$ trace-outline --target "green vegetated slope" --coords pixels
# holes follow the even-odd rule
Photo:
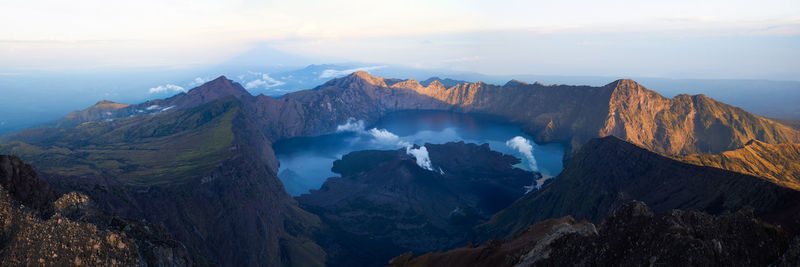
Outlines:
[[[202,175],[215,165],[230,155],[229,149],[234,138],[232,130],[232,120],[240,109],[234,98],[190,109],[153,115],[146,115],[110,120],[87,122],[73,128],[45,128],[22,131],[15,136],[14,141],[0,145],[0,153],[17,155],[36,166],[42,171],[67,176],[112,176],[125,183],[137,185],[148,185],[181,182],[191,177]]]

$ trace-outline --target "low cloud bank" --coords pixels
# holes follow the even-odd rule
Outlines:
[[[322,71],[322,72],[319,77],[321,79],[325,79],[330,78],[347,75],[357,71],[369,71],[382,68],[384,68],[387,66],[369,66],[367,67],[361,67],[343,70],[339,70],[329,69]]]
[[[254,89],[262,87],[262,88],[266,89],[279,86],[286,84],[285,82],[277,80],[271,77],[267,74],[262,74],[258,73],[262,76],[261,77],[255,80],[249,82],[245,84],[245,88],[248,89]]]
[[[152,94],[168,92],[186,92],[188,91],[184,88],[180,86],[172,84],[165,84],[167,85],[162,85],[155,87],[149,89],[149,93]]]

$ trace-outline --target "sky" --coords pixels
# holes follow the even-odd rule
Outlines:
[[[11,75],[25,71],[106,70],[116,68],[185,68],[217,64],[233,58],[259,45],[265,45],[288,54],[330,62],[353,61],[392,64],[418,68],[445,69],[502,75],[519,74],[564,75],[619,75],[688,78],[731,78],[800,80],[800,1],[589,1],[322,1],[182,0],[134,1],[84,0],[80,1],[0,0],[0,52],[0,75]]]

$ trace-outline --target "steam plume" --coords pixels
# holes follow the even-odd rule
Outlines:
[[[517,136],[507,141],[506,140],[506,145],[511,148],[515,149],[525,156],[528,161],[531,171],[539,172],[537,163],[535,158],[533,155],[533,147],[530,142],[530,141],[525,138],[521,136]]]
[[[423,146],[417,149],[411,147],[410,145],[406,147],[407,154],[414,156],[416,159],[416,163],[422,168],[431,171],[433,171],[432,163],[429,157],[427,147]]]
[[[349,118],[345,123],[337,126],[337,132],[353,132],[362,135],[370,136],[372,142],[383,145],[405,147],[406,149],[406,153],[414,157],[415,157],[417,165],[424,169],[431,171],[434,171],[428,152],[427,148],[423,146],[419,148],[413,148],[411,143],[401,140],[399,136],[385,129],[372,128],[368,130],[365,130],[365,123],[361,120],[357,120],[354,118]]]

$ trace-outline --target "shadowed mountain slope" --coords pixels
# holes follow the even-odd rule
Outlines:
[[[790,246],[791,238],[784,232],[753,217],[752,210],[743,209],[737,212],[717,216],[695,211],[673,210],[655,215],[643,202],[629,202],[618,208],[597,227],[585,221],[577,222],[570,217],[551,219],[532,225],[514,239],[507,242],[495,239],[481,246],[460,248],[444,252],[431,252],[412,259],[413,254],[408,253],[392,260],[389,266],[662,266],[794,266],[798,264],[797,250],[800,240],[796,240],[794,245]]]
[[[248,265],[257,263],[270,265],[297,264],[321,265],[324,261],[324,252],[304,235],[319,225],[319,219],[299,209],[284,189],[275,173],[277,166],[271,144],[242,109],[242,100],[229,96],[199,106],[106,121],[85,122],[76,127],[35,129],[18,133],[15,141],[0,145],[0,151],[16,154],[36,164],[53,187],[62,192],[79,191],[97,201],[99,209],[112,213],[165,225],[174,236],[185,244],[194,260],[201,264]]]
[[[507,208],[495,215],[488,223],[478,226],[477,230],[482,240],[494,237],[511,236],[521,231],[531,224],[547,219],[570,215],[576,218],[598,222],[622,203],[632,200],[641,200],[657,212],[663,212],[673,209],[695,209],[711,213],[732,212],[747,206],[753,206],[756,215],[770,222],[779,224],[790,231],[797,232],[800,221],[800,217],[797,213],[800,208],[800,191],[786,188],[757,177],[715,168],[687,164],[652,152],[614,137],[591,139],[569,162],[561,174],[539,190],[526,195]]]
[[[0,264],[6,266],[29,265],[46,265],[71,266],[90,265],[121,266],[143,265],[158,266],[188,266],[192,264],[184,247],[179,243],[175,242],[165,230],[159,226],[108,215],[95,210],[91,200],[85,195],[74,192],[69,193],[62,196],[50,188],[47,183],[39,178],[31,166],[12,156],[0,155]]]
[[[320,216],[329,228],[319,234],[319,240],[329,254],[328,266],[378,266],[384,264],[392,257],[409,250],[420,252],[445,249],[466,244],[471,227],[486,221],[492,214],[505,207],[524,194],[526,186],[530,185],[542,175],[512,167],[519,159],[490,150],[488,144],[480,145],[459,143],[425,144],[434,170],[427,170],[419,166],[413,156],[406,154],[406,149],[381,151],[368,150],[349,153],[334,163],[332,170],[343,176],[329,178],[319,190],[296,197],[301,207]]]

